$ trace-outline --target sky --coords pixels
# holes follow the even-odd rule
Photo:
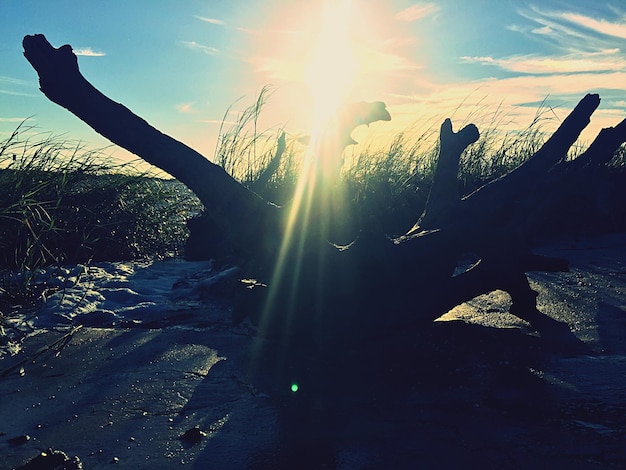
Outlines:
[[[447,0],[418,2],[407,0],[112,0],[104,1],[75,0],[0,0],[0,138],[6,138],[24,118],[40,132],[49,132],[99,148],[108,143],[72,114],[51,102],[38,90],[37,74],[23,57],[22,38],[27,34],[43,33],[55,48],[69,43],[77,53],[82,74],[107,96],[121,103],[162,131],[212,158],[221,122],[232,123],[242,109],[253,103],[263,86],[271,85],[273,91],[258,126],[276,133],[283,127],[295,135],[309,132],[318,114],[340,102],[385,101],[393,120],[359,130],[359,137],[375,142],[418,123],[437,124],[451,115],[456,130],[469,119],[485,127],[496,114],[500,126],[522,129],[531,123],[542,101],[553,124],[559,122],[588,91],[601,94],[602,102],[583,138],[589,142],[601,127],[614,126],[626,116],[626,3],[622,0],[603,1]]]

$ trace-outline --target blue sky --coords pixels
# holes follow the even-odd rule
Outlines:
[[[23,57],[21,41],[25,34],[43,33],[55,47],[70,43],[78,55],[82,74],[109,97],[124,104],[156,127],[211,157],[223,115],[233,102],[232,115],[251,103],[265,84],[276,86],[261,125],[307,133],[312,117],[312,100],[316,95],[311,83],[328,87],[340,82],[345,101],[385,100],[394,119],[373,129],[384,134],[401,130],[421,119],[439,119],[453,114],[456,127],[468,116],[485,115],[499,107],[513,126],[523,128],[531,122],[538,104],[545,99],[561,119],[586,92],[600,92],[603,101],[592,122],[592,131],[618,123],[626,114],[626,4],[622,1],[520,1],[494,0],[417,2],[402,0],[263,1],[211,0],[124,0],[92,1],[0,0],[0,137],[6,136],[26,116],[40,129],[100,147],[107,142],[65,110],[48,101],[39,91],[36,74]],[[330,12],[337,18],[340,3],[344,9],[339,23],[342,34],[331,37],[321,56],[351,53],[350,60],[324,63],[325,73],[310,67]]]

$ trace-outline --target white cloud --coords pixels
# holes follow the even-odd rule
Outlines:
[[[489,56],[479,57],[472,57],[466,56],[460,57],[463,63],[475,63],[496,66],[505,70],[518,73],[535,74],[577,73],[588,72],[609,72],[626,70],[626,58],[617,56],[619,49],[608,49],[590,53],[580,52],[556,56],[523,55],[497,59]]]
[[[92,48],[88,47],[84,47],[86,48],[81,48],[73,49],[74,54],[78,56],[99,57],[100,57],[107,55],[103,52],[99,51],[94,51]]]
[[[29,118],[17,117],[10,117],[6,118],[4,117],[0,117],[0,122],[7,122],[11,123],[16,122],[22,122],[28,119]]]
[[[549,35],[554,33],[554,30],[549,26],[543,26],[541,27],[532,29],[531,31],[533,34],[544,35]]]
[[[35,87],[36,81],[27,81],[7,76],[0,76],[0,94],[3,94],[17,96],[27,96],[29,97],[38,96],[35,94],[22,91],[17,91],[12,88],[18,88],[22,87],[31,89]]]
[[[30,87],[28,86],[33,86],[33,82],[31,82],[7,76],[0,76],[0,85],[4,85],[4,84],[8,85],[25,86]]]
[[[190,49],[199,50],[203,52],[208,55],[214,56],[220,54],[221,50],[209,46],[203,45],[194,41],[182,41],[182,44]]]
[[[439,7],[433,3],[417,3],[402,10],[395,15],[395,19],[401,21],[407,22],[411,22],[419,20],[425,17],[435,13],[439,11]]]
[[[626,23],[624,22],[617,23],[596,19],[586,16],[573,13],[566,12],[553,15],[559,17],[565,20],[583,27],[597,32],[604,35],[611,36],[623,39],[626,39]]]
[[[195,19],[196,18],[204,22],[211,24],[223,26],[226,24],[224,21],[214,18],[199,16],[200,15],[195,15]]]
[[[510,24],[512,25],[507,25],[506,28],[507,29],[514,32],[525,33],[527,30],[527,28],[525,28],[519,25],[515,24]]]
[[[555,106],[561,120],[588,91],[623,90],[626,79],[626,60],[615,40],[611,41],[560,17],[548,16],[534,9],[528,11],[520,21],[507,29],[527,35],[544,47],[532,49],[532,54],[497,57],[488,49],[479,53],[483,57],[463,57],[464,62],[493,66],[481,68],[486,75],[502,75],[501,69],[519,76],[504,78],[488,78],[472,82],[454,83],[436,83],[437,71],[423,70],[422,62],[406,49],[419,50],[419,35],[411,36],[403,28],[414,29],[413,22],[437,13],[438,9],[434,2],[423,1],[392,15],[384,33],[366,36],[369,40],[355,44],[354,51],[361,66],[362,83],[356,82],[353,88],[357,99],[380,99],[388,102],[394,121],[382,124],[391,134],[405,130],[417,121],[429,124],[431,118],[437,127],[444,117],[453,115],[456,129],[465,120],[474,121],[483,128],[489,125],[488,119],[476,120],[476,115],[491,113],[503,109],[512,122],[503,129],[523,129],[534,120],[538,104],[548,96],[550,106]],[[260,77],[259,81],[279,85],[283,94],[293,93],[282,103],[275,104],[280,119],[286,117],[294,128],[306,127],[308,121],[297,114],[300,102],[307,103],[306,90],[297,84],[302,81],[312,34],[306,34],[304,29],[284,30],[279,24],[260,30],[244,30],[254,34],[254,56],[245,58],[254,71],[251,76]],[[599,126],[615,125],[617,115],[606,108],[619,109],[614,101],[605,100],[602,107],[595,113],[587,135],[592,135]],[[206,120],[206,124],[220,124],[222,121]],[[414,94],[407,97],[407,85]],[[288,37],[277,39],[277,33]],[[546,54],[537,54],[546,49]]]
[[[542,129],[549,132],[553,131],[586,93],[600,93],[601,99],[603,90],[621,91],[626,80],[626,72],[538,75],[525,75],[502,79],[495,78],[445,85],[422,80],[415,89],[420,91],[410,96],[394,95],[388,105],[393,121],[387,124],[392,133],[414,127],[418,130],[424,130],[424,124],[437,126],[447,117],[451,117],[456,130],[464,123],[474,122],[482,132],[488,127],[496,125],[500,131],[520,130],[531,124],[537,113],[538,104],[545,100],[550,112],[545,114]],[[581,142],[590,142],[602,128],[615,126],[625,117],[619,103],[604,100],[592,117],[591,123],[582,135]],[[501,117],[493,123],[493,117]]]
[[[203,119],[205,120],[200,120],[199,122],[207,124],[218,125],[233,125],[237,124],[237,121],[232,121],[216,119]]]
[[[9,95],[18,96],[33,97],[38,95],[36,95],[31,93],[27,93],[10,90],[0,89],[0,94],[4,94]]]
[[[518,9],[517,13],[528,20],[539,25],[538,27],[508,26],[509,30],[525,33],[543,34],[549,36],[553,40],[554,44],[566,50],[582,50],[591,51],[615,47],[616,41],[626,39],[626,15],[615,10],[615,14],[622,16],[622,21],[614,22],[601,18],[597,19],[570,11],[545,10],[535,5],[526,9]]]
[[[183,113],[189,113],[194,112],[193,105],[192,101],[189,103],[184,103],[176,105],[175,106],[178,112]]]

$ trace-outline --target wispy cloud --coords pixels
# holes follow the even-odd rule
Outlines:
[[[549,26],[541,26],[543,27],[534,28],[530,31],[534,34],[541,35],[550,35],[554,33],[554,30]]]
[[[83,48],[79,48],[73,49],[74,54],[78,56],[99,57],[105,56],[107,54],[105,53],[100,51],[96,51],[94,50],[90,47],[85,47]]]
[[[422,81],[418,92],[408,96],[394,96],[388,107],[394,119],[389,125],[399,128],[423,130],[424,123],[438,125],[445,117],[452,117],[455,128],[472,121],[482,130],[494,125],[494,117],[500,116],[496,121],[499,132],[518,131],[526,127],[536,118],[539,104],[545,100],[550,112],[543,115],[547,119],[542,127],[545,132],[553,131],[586,93],[610,90],[621,90],[626,82],[626,72],[537,75],[524,75],[501,79],[487,79],[449,84],[444,87],[435,82]],[[603,99],[601,106],[594,114],[590,124],[581,136],[581,142],[590,142],[602,128],[614,126],[623,119],[623,111],[618,103]]]
[[[600,18],[594,18],[571,11],[547,10],[534,6],[526,9],[520,9],[516,12],[522,17],[537,25],[532,27],[516,25],[511,25],[507,29],[526,34],[549,36],[555,43],[566,50],[577,49],[591,51],[604,48],[615,47],[615,40],[626,39],[626,14],[617,13],[623,18],[619,23]]]
[[[439,11],[439,7],[434,3],[417,3],[413,5],[402,10],[395,15],[395,19],[401,21],[407,22],[411,22],[419,20],[425,17],[435,13]]]
[[[190,103],[184,103],[176,105],[175,106],[178,112],[183,113],[190,113],[194,111],[192,102],[188,102]]]
[[[19,117],[0,117],[0,122],[5,122],[9,123],[22,122],[28,119],[29,118]]]
[[[31,82],[7,76],[0,76],[0,85],[8,85],[23,86],[30,87],[34,85],[34,82]]]
[[[399,108],[407,113],[419,110],[455,108],[458,103],[464,103],[459,109],[459,116],[471,116],[478,104],[480,108],[491,106],[500,109],[501,104],[516,118],[513,124],[520,127],[534,118],[538,104],[547,98],[549,106],[556,106],[555,112],[559,119],[551,124],[556,125],[586,93],[591,92],[620,96],[626,82],[626,56],[625,52],[626,24],[607,20],[622,14],[614,11],[592,18],[569,10],[547,11],[536,6],[516,11],[523,21],[507,26],[508,30],[525,35],[542,45],[526,54],[506,55],[500,57],[488,54],[459,58],[463,63],[484,65],[489,78],[447,85],[441,92],[434,83],[431,87],[423,86],[419,95],[414,96],[412,104],[408,99],[398,99]],[[621,120],[623,113],[619,100],[606,98],[593,117],[591,124],[583,134],[582,141],[589,141],[603,127],[613,126]],[[504,78],[498,70],[508,72]],[[500,102],[504,96],[506,103]]]
[[[211,24],[223,26],[227,24],[222,20],[214,18],[209,17],[205,17],[197,15],[194,17],[204,22]]]
[[[220,54],[221,52],[219,49],[209,46],[204,45],[196,42],[197,41],[182,41],[182,44],[188,48],[194,50],[198,50],[208,55],[214,56]]]
[[[32,93],[28,93],[10,90],[2,89],[0,89],[0,94],[4,94],[8,95],[17,96],[34,97],[38,95]]]
[[[221,124],[228,125],[233,125],[237,123],[237,121],[232,121],[217,119],[203,119],[205,120],[200,120],[199,122],[207,124],[218,125],[223,125]]]
[[[0,76],[0,94],[3,94],[17,96],[24,96],[33,97],[38,95],[24,91],[20,90],[24,88],[30,89],[34,89],[36,85],[36,81],[27,81],[7,76]]]
[[[565,20],[604,35],[611,36],[623,39],[626,39],[626,24],[623,19],[621,22],[617,23],[604,20],[600,20],[580,14],[566,12],[562,13],[557,13],[553,16],[559,17]]]
[[[626,24],[613,22],[600,18],[594,18],[569,11],[544,10],[538,7],[531,7],[527,9],[521,9],[516,12],[523,18],[530,21],[531,25],[510,25],[507,29],[540,39],[543,43],[544,54],[532,54],[498,58],[490,57],[462,57],[461,60],[466,63],[476,63],[495,66],[511,72],[534,74],[579,73],[602,73],[622,71],[626,70],[626,55],[619,46],[626,46],[620,39],[626,39]]]
[[[423,82],[420,93],[413,96],[413,101],[426,103],[434,109],[454,109],[461,102],[473,103],[471,97],[475,97],[474,102],[491,101],[498,103],[505,97],[507,103],[511,105],[525,105],[541,101],[550,95],[553,101],[564,101],[561,97],[569,97],[567,101],[580,99],[588,92],[594,92],[603,89],[609,89],[620,90],[626,82],[626,71],[601,74],[593,73],[541,75],[522,75],[515,77],[500,79],[493,78],[447,85],[443,88],[436,83]]]
[[[578,52],[560,56],[544,56],[528,55],[503,58],[494,58],[489,56],[477,57],[461,57],[462,62],[495,66],[508,71],[527,74],[544,74],[622,71],[626,70],[626,59],[618,55],[620,49],[611,49],[592,53]]]

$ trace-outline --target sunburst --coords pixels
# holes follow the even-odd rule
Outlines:
[[[350,35],[350,25],[352,14],[352,2],[348,0],[334,0],[325,3],[323,20],[320,31],[311,51],[305,71],[305,80],[310,92],[314,108],[314,128],[321,126],[336,113],[337,109],[346,99],[353,84],[358,71],[358,63],[355,51],[355,45]]]

